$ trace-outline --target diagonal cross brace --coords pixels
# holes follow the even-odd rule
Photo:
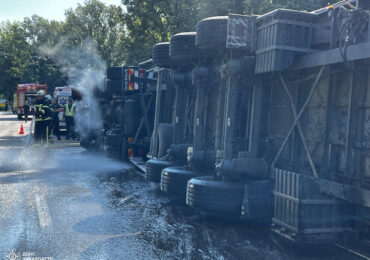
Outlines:
[[[150,104],[147,106],[146,107],[144,96],[143,90],[143,86],[140,86],[139,88],[140,94],[140,101],[141,107],[143,114],[143,119],[145,124],[147,135],[148,136],[150,136],[150,128],[147,113],[150,106]],[[150,101],[152,100],[152,96],[151,95]]]
[[[304,147],[307,157],[308,160],[312,170],[315,177],[317,177],[317,173],[316,168],[313,162],[307,143],[303,133],[303,131],[300,123],[298,119],[296,125]],[[292,109],[293,115],[296,120],[297,117],[297,113],[296,108],[295,108],[293,99],[289,90],[284,79],[283,78],[281,74],[279,74],[280,78],[280,80],[288,97],[290,101],[290,104]]]
[[[144,100],[142,104],[142,108],[144,109],[143,114],[143,116],[141,120],[138,128],[135,135],[134,139],[134,143],[135,143],[140,133],[144,123],[145,123],[148,137],[150,135],[149,122],[148,124],[147,114],[150,107],[152,103],[153,99],[153,95],[151,95],[147,105],[146,106]]]
[[[306,153],[308,159],[314,175],[316,177],[318,177],[315,165],[314,164],[310,153],[305,139],[303,133],[299,120],[303,114],[313,95],[318,86],[319,81],[320,81],[322,74],[326,66],[322,66],[312,86],[309,94],[305,102],[300,110],[298,115],[294,105],[293,99],[285,82],[281,74],[279,75],[280,77],[281,82],[289,98],[291,104],[292,112],[293,110],[294,121],[285,138],[281,146],[272,163],[272,167],[274,167],[281,154],[295,127],[297,126],[298,130],[304,146]]]

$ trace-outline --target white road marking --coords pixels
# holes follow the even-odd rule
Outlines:
[[[37,192],[35,196],[39,218],[40,227],[43,229],[50,228],[52,225],[51,218],[49,212],[49,211],[45,198],[44,194],[38,194]]]

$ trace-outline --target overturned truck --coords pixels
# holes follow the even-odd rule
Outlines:
[[[146,178],[150,181],[160,183],[161,190],[178,197],[195,209],[220,217],[261,222],[271,226],[274,232],[297,243],[328,243],[355,237],[359,241],[368,241],[370,217],[370,144],[369,124],[370,40],[368,1],[343,1],[331,6],[311,12],[279,9],[260,16],[233,15],[207,18],[199,22],[195,32],[175,34],[169,43],[159,43],[153,47],[153,78],[137,74],[134,78],[141,87],[132,96],[122,85],[112,102],[118,102],[114,107],[119,118],[124,119],[111,125],[106,136],[106,145],[126,154],[128,147],[135,147],[136,140],[145,140],[148,150],[141,150],[141,155],[149,159],[146,163]],[[132,114],[130,101],[134,99],[139,114]],[[137,121],[135,125],[136,133],[128,134],[127,127]],[[143,131],[143,125],[148,125],[147,131]],[[131,146],[129,140],[136,134]],[[150,111],[151,116],[142,117]]]

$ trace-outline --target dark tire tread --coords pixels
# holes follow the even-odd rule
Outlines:
[[[196,47],[200,49],[207,50],[222,50],[226,49],[227,28],[228,18],[227,16],[216,16],[201,20],[197,25],[196,43]]]
[[[179,197],[184,199],[185,201],[186,196],[187,182],[192,178],[198,175],[197,174],[197,173],[187,170],[181,167],[169,167],[162,170],[161,179],[161,189],[162,191]]]
[[[169,54],[169,42],[164,42],[156,44],[153,46],[152,57],[153,63],[155,66],[162,67],[166,68],[171,66],[171,60]]]
[[[239,183],[226,182],[216,181],[210,176],[204,176],[200,177],[196,177],[188,181],[186,201],[187,205],[205,212],[212,214],[223,215],[226,217],[239,217],[241,212],[242,198],[243,198],[244,188],[243,184]]]

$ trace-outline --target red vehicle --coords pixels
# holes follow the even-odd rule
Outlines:
[[[19,120],[20,118],[21,120],[24,114],[24,107],[25,101],[28,101],[28,103],[31,108],[30,113],[33,113],[34,110],[33,107],[37,99],[37,92],[40,90],[44,90],[45,95],[47,90],[47,86],[46,84],[40,85],[42,84],[17,84],[16,99],[17,105],[16,112]]]

